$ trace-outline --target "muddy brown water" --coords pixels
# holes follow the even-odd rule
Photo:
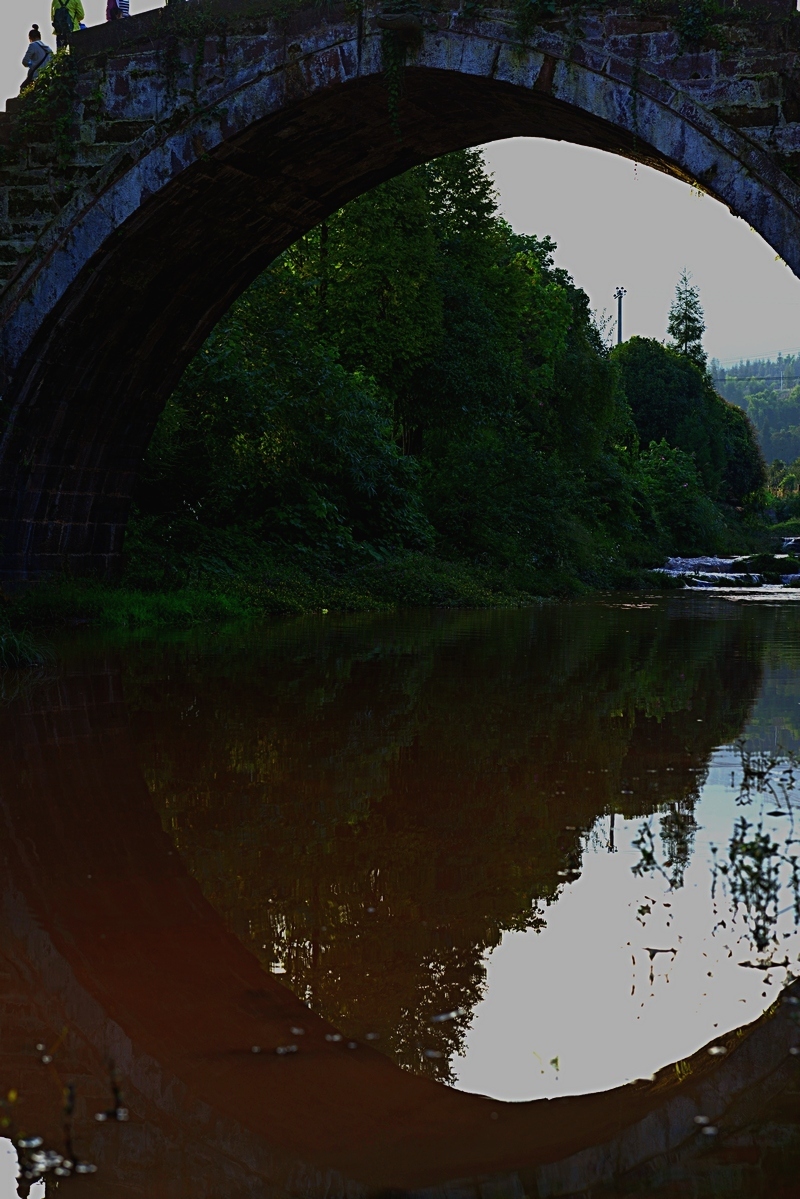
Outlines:
[[[0,1137],[0,1195],[177,1196],[195,1199],[401,1195],[494,1199],[546,1196],[800,1196],[800,999],[795,805],[800,815],[800,604],[684,595],[605,597],[520,611],[305,617],[253,628],[157,636],[60,636],[57,665],[36,675],[5,676],[0,699]]]

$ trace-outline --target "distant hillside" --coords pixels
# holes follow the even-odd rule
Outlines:
[[[717,360],[712,359],[709,366],[717,391],[727,400],[740,406],[748,415],[756,428],[763,453],[768,464],[777,459],[790,463],[800,457],[800,354],[783,357],[779,356],[777,360],[761,359],[742,361],[736,366],[722,368]]]

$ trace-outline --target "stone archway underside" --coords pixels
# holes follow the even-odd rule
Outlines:
[[[74,146],[65,165],[31,128],[16,141],[13,111],[0,129],[10,149],[0,212],[2,395],[0,410],[0,579],[23,580],[62,569],[111,572],[119,558],[136,472],[160,411],[189,360],[231,302],[289,244],[347,201],[417,163],[458,148],[506,137],[535,136],[567,140],[629,156],[698,183],[742,215],[800,274],[800,190],[791,177],[800,158],[800,72],[795,72],[794,22],[774,8],[750,15],[746,42],[736,51],[703,50],[682,55],[667,18],[636,18],[621,10],[581,14],[581,37],[540,29],[523,52],[508,14],[470,22],[449,14],[435,16],[406,72],[399,142],[389,120],[379,38],[370,21],[309,12],[280,27],[247,15],[225,36],[180,35],[161,11],[78,35]]]

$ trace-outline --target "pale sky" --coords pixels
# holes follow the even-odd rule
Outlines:
[[[663,174],[609,154],[560,142],[515,138],[487,146],[487,158],[498,184],[502,210],[516,230],[550,236],[559,244],[556,259],[588,293],[594,310],[614,312],[613,290],[620,285],[626,288],[623,333],[664,338],[668,311],[680,270],[686,266],[699,290],[707,322],[706,350],[723,362],[800,351],[800,282],[753,230],[716,201]],[[34,19],[52,42],[48,0],[0,0],[0,19],[5,36],[0,41],[0,102],[17,92],[26,72],[19,64],[27,46],[27,30]],[[104,20],[105,0],[83,0],[89,25]],[[152,0],[131,0],[132,13],[154,7]]]
[[[589,295],[594,310],[615,312],[614,289],[625,286],[623,334],[665,338],[668,311],[680,271],[685,266],[692,274],[706,314],[706,352],[724,361],[800,350],[800,282],[749,224],[731,215],[724,205],[657,171],[601,151],[539,139],[512,139],[487,146],[487,159],[496,178],[504,214],[518,232],[548,234],[559,244],[556,259]]]

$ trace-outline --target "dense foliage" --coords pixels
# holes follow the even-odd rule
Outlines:
[[[616,349],[614,356],[621,369],[622,381],[642,444],[647,445],[663,439],[692,458],[707,496],[739,506],[765,486],[766,472],[754,431],[745,413],[719,396],[706,373],[697,366],[694,358],[649,339],[635,337]]]
[[[755,426],[765,459],[770,464],[776,459],[792,463],[800,454],[800,358],[790,355],[776,360],[749,360],[724,369],[714,360],[711,364],[715,387],[726,399],[742,408]]]
[[[128,545],[130,581],[156,588],[211,574],[270,579],[291,565],[319,578],[397,570],[398,562],[461,564],[507,595],[624,583],[668,553],[712,551],[731,539],[731,525],[720,504],[740,505],[764,482],[748,423],[715,395],[705,375],[687,355],[638,340],[610,355],[592,318],[587,297],[554,262],[551,241],[517,234],[498,215],[495,194],[479,151],[463,151],[421,166],[357,199],[284,253],[235,304],[191,364],[159,423],[149,450]]]

